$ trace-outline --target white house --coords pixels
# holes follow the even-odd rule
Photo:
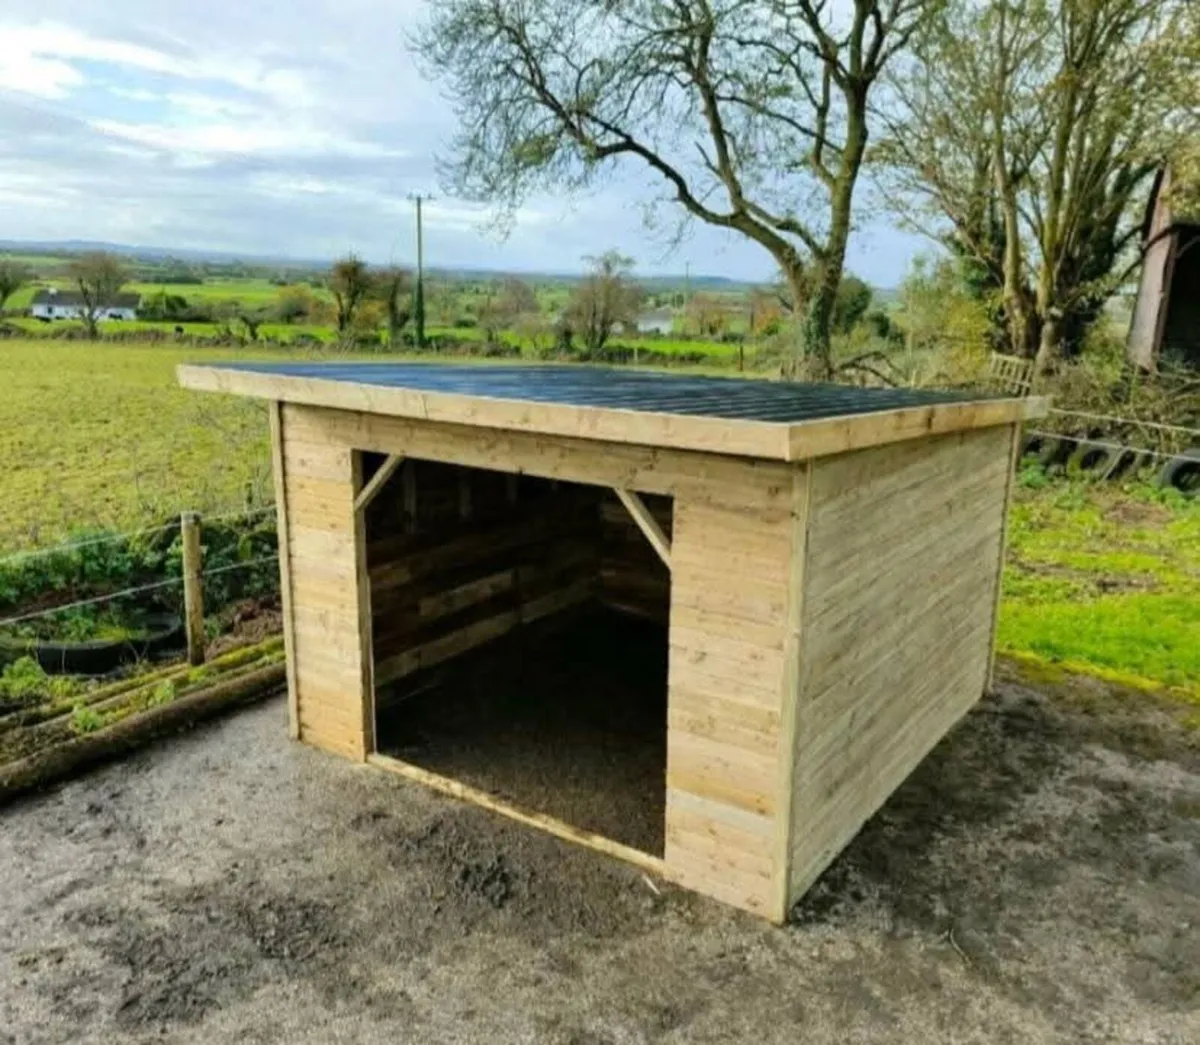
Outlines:
[[[644,312],[638,315],[635,322],[636,328],[639,333],[655,333],[665,335],[672,334],[674,327],[674,314],[668,309],[657,310]]]
[[[30,310],[32,316],[43,320],[82,319],[85,311],[82,295],[74,291],[63,291],[56,288],[40,289],[32,299]],[[141,297],[134,293],[119,293],[98,312],[97,319],[110,319],[133,320],[137,318],[136,313]]]

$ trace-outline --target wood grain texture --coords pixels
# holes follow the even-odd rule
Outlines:
[[[283,635],[285,647],[289,726],[289,737],[299,740],[301,733],[298,699],[298,688],[295,667],[294,604],[291,577],[291,537],[290,522],[287,510],[287,494],[284,435],[282,417],[282,405],[278,400],[269,404],[269,419],[275,501]],[[320,460],[322,455],[312,447],[303,451],[296,451],[296,456],[302,462],[307,459]]]
[[[307,447],[332,446],[347,447],[459,465],[611,487],[621,486],[642,493],[685,494],[694,501],[722,497],[731,513],[759,511],[764,497],[770,498],[773,486],[790,483],[790,468],[780,463],[638,445],[492,429],[285,403],[284,410],[293,438]]]
[[[363,760],[372,748],[373,721],[371,635],[363,609],[367,594],[360,528],[362,519],[354,504],[362,485],[361,457],[338,444],[295,442],[287,408],[280,410],[277,439],[273,439],[283,490],[281,502],[286,525],[280,535],[286,561],[285,594],[285,636],[290,636],[289,660],[296,732],[300,740],[352,759]]]
[[[789,582],[795,525],[796,490],[806,470],[793,467],[785,477],[774,476],[743,499],[749,478],[743,474],[723,498],[713,489],[700,498],[676,497],[672,536],[672,603],[670,624],[666,836],[665,859],[672,876],[686,886],[766,917],[779,920],[778,857],[779,817],[785,808],[778,766],[788,740],[781,731],[790,666],[788,615]],[[741,552],[741,535],[750,551]]]
[[[787,903],[794,903],[934,745],[981,695],[987,678],[1012,436],[1011,428],[997,427],[882,447],[814,462],[800,613],[799,670],[793,736],[794,787],[791,800]]]
[[[513,500],[511,487],[500,473],[411,458],[407,466],[411,482],[383,488],[366,513],[376,684],[381,705],[397,694],[393,684],[502,637],[520,626],[594,599],[598,587],[601,490],[525,479],[521,497]],[[414,484],[418,492],[415,502],[410,494]]]

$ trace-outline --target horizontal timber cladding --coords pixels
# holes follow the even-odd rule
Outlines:
[[[722,498],[709,489],[704,497],[677,496],[672,523],[666,838],[665,859],[671,873],[681,884],[778,921],[784,916],[780,839],[786,840],[786,814],[791,778],[779,769],[792,750],[785,717],[795,685],[794,621],[789,613],[792,563],[806,515],[807,470],[793,465],[782,482],[774,475],[741,476]]]
[[[594,598],[598,582],[601,489],[548,482],[408,457],[366,510],[367,558],[371,591],[375,685],[381,688],[503,635],[520,626]]]
[[[353,501],[361,479],[357,457],[347,448],[331,444],[306,444],[296,441],[285,410],[275,436],[281,441],[276,460],[287,518],[284,581],[288,585],[290,682],[297,736],[310,744],[355,759],[364,759],[371,749],[372,710],[367,696],[370,665],[370,640],[358,602],[359,545]]]
[[[689,499],[726,506],[730,512],[758,514],[776,502],[776,494],[791,482],[792,466],[782,463],[696,452],[484,428],[285,403],[282,411],[298,454],[326,443],[474,467],[627,489],[649,494],[686,495]]]
[[[670,573],[627,509],[612,492],[606,492],[600,504],[601,535],[599,572],[599,597],[604,603],[614,609],[638,615],[667,624],[670,601]],[[669,497],[648,495],[642,500],[669,540],[672,532],[672,501]]]
[[[788,901],[794,903],[943,735],[981,696],[987,677],[1012,435],[1011,427],[997,427],[881,447],[814,462],[800,613],[800,659],[795,734]]]

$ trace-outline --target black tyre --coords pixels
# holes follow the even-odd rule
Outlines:
[[[1194,495],[1200,491],[1200,446],[1189,450],[1167,461],[1159,474],[1158,484],[1160,488],[1172,487],[1187,495]]]
[[[184,633],[181,619],[177,616],[166,615],[149,620],[149,634],[133,640],[70,642],[0,639],[0,655],[11,660],[22,655],[30,655],[48,674],[104,675],[124,664],[182,649],[184,645]]]
[[[1093,442],[1081,441],[1073,449],[1066,462],[1066,469],[1069,474],[1076,475],[1084,473],[1105,474],[1115,463],[1122,450]]]

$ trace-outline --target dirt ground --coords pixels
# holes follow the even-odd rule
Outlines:
[[[1200,765],[1194,739],[1168,710],[1084,684],[1052,696],[1009,681],[965,719],[838,860],[786,928],[776,928],[642,876],[627,866],[511,824],[377,770],[355,766],[286,740],[284,704],[273,700],[0,812],[0,1042],[483,1043],[630,1045],[637,1043],[1055,1042],[1192,1043],[1200,1040]]]
[[[663,854],[667,725],[667,630],[611,612],[593,611],[554,623],[549,641],[544,628],[525,628],[459,659],[378,718],[376,739],[381,751],[655,855]]]

